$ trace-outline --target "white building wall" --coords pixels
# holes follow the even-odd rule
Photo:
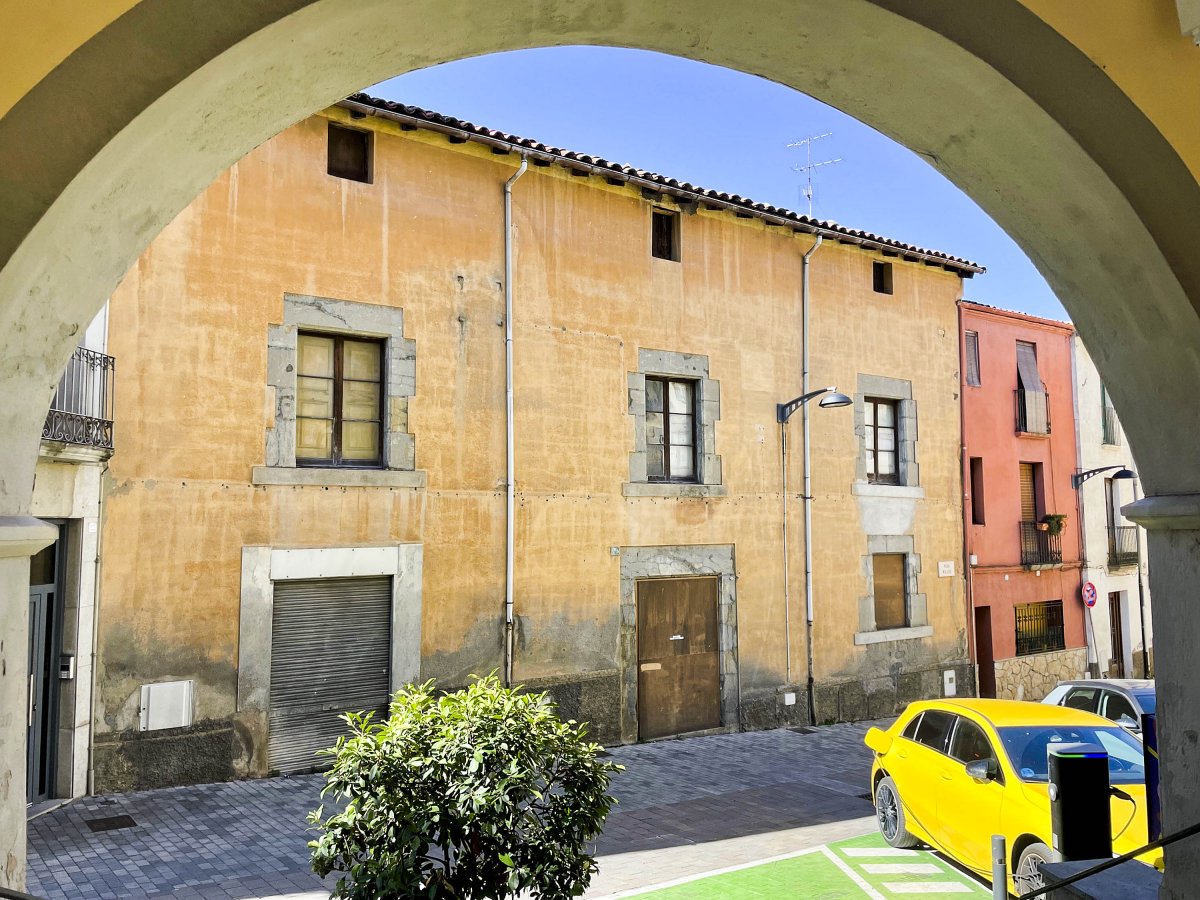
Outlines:
[[[1083,581],[1096,585],[1097,601],[1087,618],[1089,629],[1089,665],[1095,674],[1115,676],[1119,670],[1115,662],[1123,659],[1125,677],[1143,677],[1143,606],[1145,611],[1144,634],[1150,666],[1153,671],[1151,605],[1146,567],[1145,532],[1138,529],[1139,565],[1114,566],[1110,564],[1108,518],[1104,481],[1112,472],[1097,474],[1080,487],[1079,496],[1084,562]],[[1110,443],[1105,443],[1102,384],[1091,357],[1077,336],[1074,341],[1075,379],[1075,400],[1080,467],[1082,471],[1109,466],[1123,466],[1136,471],[1132,454],[1119,423]],[[1119,493],[1118,507],[1131,502],[1141,496],[1139,483],[1135,480],[1118,480],[1113,483]],[[1123,647],[1115,648],[1111,639],[1111,606],[1118,605],[1122,627]],[[1133,526],[1117,508],[1114,523],[1119,526]]]

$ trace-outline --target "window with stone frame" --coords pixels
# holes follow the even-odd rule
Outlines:
[[[646,464],[648,481],[696,482],[697,476],[695,427],[696,417],[696,380],[651,376],[646,376]]]
[[[383,463],[382,437],[383,413],[383,360],[384,344],[382,340],[300,331],[297,348],[296,459],[300,466],[380,467]]]
[[[628,373],[628,411],[632,420],[633,445],[629,458],[629,480],[622,487],[624,496],[726,496],[720,457],[716,454],[716,424],[720,417],[720,391],[718,381],[709,377],[709,360],[707,356],[679,352],[641,348],[638,352],[638,371]]]
[[[267,386],[270,414],[265,431],[264,464],[252,467],[252,484],[322,484],[333,486],[425,487],[425,473],[415,469],[415,438],[409,429],[408,405],[416,386],[416,343],[404,335],[404,310],[394,306],[288,293],[284,295],[282,321],[268,326]]]
[[[855,473],[855,492],[889,495],[903,488],[920,489],[920,481],[917,457],[917,404],[913,398],[912,381],[884,376],[859,373],[854,398],[854,429],[860,444]]]
[[[898,401],[869,397],[864,400],[864,457],[868,482],[882,484],[899,484]]]
[[[875,612],[875,626],[877,630],[883,630],[908,627],[909,623],[907,597],[907,579],[905,554],[901,553],[872,554],[873,586],[873,596]]]

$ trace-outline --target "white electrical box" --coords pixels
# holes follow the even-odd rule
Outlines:
[[[784,705],[787,706],[795,705],[796,701],[796,696],[795,692],[784,692]]]
[[[949,697],[956,696],[956,674],[954,670],[944,670],[944,696]]]
[[[953,560],[946,561],[938,561],[938,573],[939,577],[953,577],[955,573],[955,565]]]
[[[193,680],[146,684],[141,686],[140,717],[140,730],[145,731],[191,726],[193,719]]]

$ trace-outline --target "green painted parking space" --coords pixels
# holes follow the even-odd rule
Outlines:
[[[802,851],[792,856],[717,872],[675,884],[669,884],[633,895],[642,900],[764,900],[768,898],[820,898],[824,900],[859,900],[864,897],[880,900],[913,896],[990,897],[990,890],[933,853],[922,850],[896,850],[888,847],[877,833]]]

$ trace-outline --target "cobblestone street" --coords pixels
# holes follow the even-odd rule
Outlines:
[[[861,739],[871,722],[821,727],[806,733],[784,730],[711,736],[615,748],[610,755],[627,769],[615,779],[613,791],[619,801],[598,844],[600,869],[588,897],[611,896],[711,870],[768,858],[872,830],[872,807],[866,798],[870,756]],[[309,869],[305,815],[319,803],[320,775],[313,775],[161,790],[84,799],[39,817],[29,824],[29,892],[50,898],[319,898],[329,890]]]

